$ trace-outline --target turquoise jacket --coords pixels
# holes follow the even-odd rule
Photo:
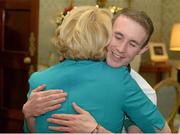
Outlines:
[[[155,132],[155,128],[162,128],[165,123],[164,119],[157,109],[157,108],[147,97],[142,91],[135,81],[131,77],[126,67],[114,68],[110,67],[104,62],[95,61],[87,60],[65,60],[63,62],[53,66],[44,71],[34,73],[29,80],[30,90],[28,94],[29,95],[33,89],[37,88],[40,85],[45,84],[47,85],[45,90],[54,89],[64,89],[64,91],[68,93],[67,100],[63,103],[61,108],[53,111],[51,111],[36,118],[36,132],[54,132],[49,130],[48,131],[48,126],[56,125],[47,122],[47,118],[49,118],[52,114],[59,113],[76,114],[72,106],[72,102],[76,102],[79,106],[91,113],[95,118],[97,122],[110,131],[116,133],[121,132],[122,127],[125,116],[125,113],[136,123],[138,127],[142,129],[142,131],[147,132]],[[27,129],[26,124],[25,126],[25,132]]]

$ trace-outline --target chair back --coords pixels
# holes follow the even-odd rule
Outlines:
[[[162,114],[166,119],[172,131],[174,130],[173,125],[174,119],[178,110],[180,99],[180,85],[177,81],[170,78],[163,80],[157,84],[156,84],[154,88],[156,92],[157,96],[157,104],[158,108]]]

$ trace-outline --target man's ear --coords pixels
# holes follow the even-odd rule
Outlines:
[[[148,45],[147,45],[142,48],[141,49],[139,52],[139,55],[143,54],[145,52],[149,49]]]

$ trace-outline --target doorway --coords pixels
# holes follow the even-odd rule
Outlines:
[[[1,0],[0,3],[0,132],[23,132],[23,120],[22,107],[26,100],[26,95],[29,89],[28,85],[28,81],[29,75],[37,69],[37,57],[38,35],[38,24],[39,4],[39,0]]]

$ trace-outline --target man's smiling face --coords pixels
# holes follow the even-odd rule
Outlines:
[[[142,48],[143,45],[147,39],[148,36],[144,28],[139,24],[135,21],[123,15],[120,15],[115,21],[113,25],[112,32],[112,38],[110,43],[108,47],[108,51],[106,60],[107,64],[113,67],[119,67],[123,65],[127,65],[133,60],[136,55],[144,53],[147,49],[148,51],[148,47],[146,46]]]

